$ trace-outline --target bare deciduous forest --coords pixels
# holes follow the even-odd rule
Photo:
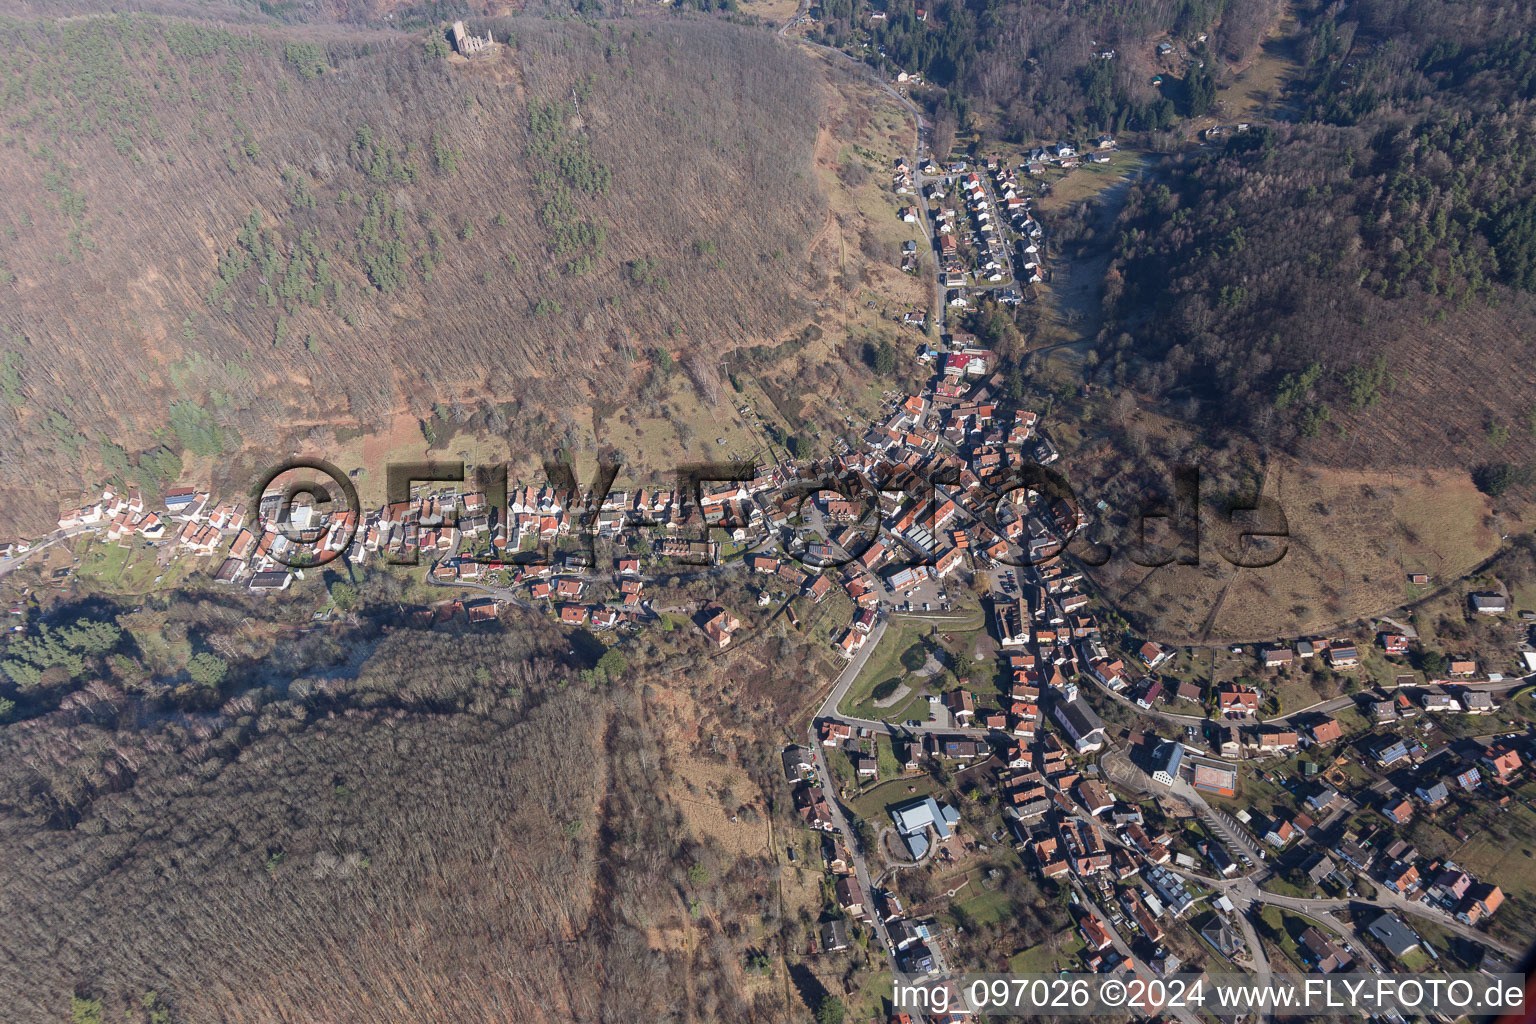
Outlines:
[[[598,401],[621,406],[658,347],[677,358],[763,342],[803,315],[806,244],[822,222],[826,201],[811,169],[822,78],[816,64],[762,31],[687,17],[591,23],[506,19],[471,23],[503,44],[494,57],[465,62],[434,35],[241,28],[138,14],[0,23],[0,84],[7,112],[0,177],[0,283],[6,341],[0,373],[0,510],[23,530],[45,528],[63,491],[121,472],[152,488],[185,459],[277,450],[315,424],[371,431],[399,410],[425,416],[435,400],[491,401],[535,423],[541,409]]]
[[[402,631],[385,640],[353,676],[306,677],[230,699],[218,714],[164,716],[151,724],[113,717],[123,704],[104,690],[76,707],[0,731],[0,845],[6,913],[0,920],[0,982],[12,1021],[56,1021],[67,1015],[73,997],[101,1001],[105,1020],[150,1020],[144,1001],[150,991],[173,1021],[372,1020],[410,1022],[744,1019],[737,955],[708,919],[692,925],[698,944],[685,952],[674,940],[690,914],[683,895],[689,865],[706,863],[728,887],[732,866],[686,844],[678,811],[667,802],[669,768],[647,705],[628,683],[592,689],[559,663],[566,643],[551,627],[532,617],[470,643],[440,633]],[[71,828],[60,827],[54,812],[66,801],[76,807]],[[93,797],[78,799],[82,778],[98,786]]]

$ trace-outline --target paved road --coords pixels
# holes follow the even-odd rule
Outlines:
[[[1204,886],[1224,892],[1239,909],[1264,904],[1273,905],[1321,920],[1326,918],[1343,934],[1352,934],[1347,927],[1331,915],[1353,906],[1367,906],[1431,920],[1444,929],[1474,942],[1491,947],[1516,960],[1523,958],[1523,952],[1484,932],[1455,920],[1452,916],[1423,902],[1410,900],[1379,886],[1375,898],[1319,898],[1286,896],[1262,889],[1260,885],[1272,875],[1268,871],[1228,879],[1218,878],[1170,866],[1171,871],[1199,882]],[[1362,942],[1354,943],[1357,953],[1375,961]]]
[[[1003,243],[1004,280],[997,282],[978,280],[964,287],[960,290],[971,292],[998,290],[1019,286],[1021,282],[1014,271],[1013,248],[1008,242],[1005,230],[1007,222],[996,194],[991,176],[977,171],[977,175],[982,184],[982,191],[988,206],[989,216]],[[944,184],[948,199],[959,188],[958,179],[964,175],[955,174],[923,175],[914,166],[914,186],[918,194],[919,203],[918,208],[923,218],[924,229],[928,230],[926,203],[922,197],[923,188],[929,183],[940,182]],[[940,267],[936,263],[934,276],[935,282],[939,280]],[[941,261],[941,254],[936,247],[934,253],[936,261]],[[972,220],[976,219],[967,209],[967,215]],[[934,241],[933,235],[929,233],[930,243]],[[979,230],[973,230],[972,234],[980,234]]]
[[[882,617],[873,628],[865,644],[840,674],[817,714],[817,719],[831,719],[879,734],[920,736],[929,733],[966,736],[972,738],[985,738],[991,733],[986,729],[936,726],[926,723],[916,726],[908,726],[883,720],[864,719],[841,714],[838,707],[883,637],[889,622],[888,618]]]
[[[888,625],[888,619],[882,615],[871,630],[862,648],[858,651],[835,681],[831,691],[820,709],[819,717],[826,718],[838,717],[838,707],[854,681],[862,670],[883,637]]]
[[[85,533],[92,532],[98,528],[92,525],[83,525],[66,529],[57,530],[44,539],[32,544],[28,551],[14,557],[0,558],[0,576],[7,574],[24,564],[34,555],[55,544],[71,539]]]
[[[1188,715],[1154,709],[1143,708],[1130,699],[1124,692],[1118,692],[1094,679],[1094,684],[1106,695],[1139,716],[1160,720],[1183,727],[1193,725],[1198,727],[1208,722],[1228,723],[1227,719],[1196,715]],[[1254,716],[1240,720],[1232,720],[1230,724],[1251,725],[1276,725],[1304,716],[1329,714],[1357,704],[1356,695],[1344,695],[1271,717]],[[1470,684],[1481,690],[1497,693],[1516,689],[1536,679],[1536,672],[1523,677],[1506,679],[1501,681]],[[1422,684],[1414,684],[1414,688],[1422,688]]]
[[[823,746],[813,724],[809,732],[809,739],[815,765],[836,829],[846,841],[852,858],[856,879],[862,892],[868,918],[885,954],[890,969],[894,974],[897,968],[893,946],[883,920],[874,905],[874,890],[865,855],[855,832],[850,828],[838,798],[838,789],[829,767]]]

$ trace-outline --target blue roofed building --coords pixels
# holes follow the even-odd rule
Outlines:
[[[1160,865],[1153,865],[1143,869],[1142,875],[1162,900],[1173,913],[1175,917],[1181,917],[1196,901],[1180,877]]]
[[[1427,786],[1423,785],[1416,787],[1415,794],[1420,800],[1433,807],[1443,804],[1449,800],[1449,791],[1445,782],[1437,781]]]
[[[1167,786],[1172,786],[1177,779],[1184,759],[1184,749],[1181,743],[1166,739],[1155,755],[1157,764],[1152,776],[1155,781]]]
[[[930,847],[929,831],[941,842],[949,839],[960,814],[955,808],[940,804],[930,796],[891,808],[890,812],[892,819],[912,858],[917,861],[926,855]]]

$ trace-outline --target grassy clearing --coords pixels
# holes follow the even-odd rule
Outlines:
[[[1290,806],[1290,797],[1281,787],[1261,777],[1257,768],[1250,762],[1240,762],[1239,767],[1239,778],[1236,797],[1229,798],[1210,793],[1203,794],[1208,802],[1234,816],[1240,810],[1257,811],[1266,815],[1272,814],[1277,806]]]
[[[901,664],[901,656],[925,637],[930,629],[927,625],[905,620],[892,619],[878,647],[868,659],[839,706],[839,712],[850,717],[873,718],[889,718],[902,709],[897,707],[880,707],[875,704],[873,694],[877,686],[894,679],[911,683],[908,672]]]
[[[1002,890],[985,891],[953,904],[951,918],[957,922],[963,921],[976,926],[984,926],[1001,922],[1012,912],[1013,900]]]
[[[1259,929],[1262,937],[1278,948],[1302,972],[1309,970],[1300,952],[1298,943],[1300,935],[1309,927],[1317,927],[1319,931],[1331,936],[1332,932],[1302,915],[1287,912],[1268,904],[1260,913]]]
[[[1299,670],[1290,670],[1265,681],[1265,693],[1277,695],[1281,713],[1291,713],[1341,695],[1345,688],[1328,672],[1320,672],[1315,675]]]
[[[860,817],[879,827],[889,823],[887,809],[891,806],[938,793],[943,789],[937,781],[925,774],[881,783],[861,793],[850,801],[851,808]]]
[[[135,537],[126,547],[118,542],[109,542],[83,534],[74,544],[76,579],[92,589],[114,594],[145,594],[157,589],[168,589],[181,583],[194,573],[215,571],[221,562],[221,557],[196,557],[183,554],[163,565],[158,558],[163,550]]]
[[[1249,120],[1279,99],[1287,81],[1297,73],[1298,68],[1291,57],[1276,40],[1270,40],[1227,87],[1217,90],[1216,107],[1223,118],[1233,121]]]
[[[1465,869],[1480,878],[1496,880],[1508,897],[1536,893],[1536,814],[1527,803],[1512,801],[1500,817],[1501,830],[1516,839],[1511,841],[1477,831],[1451,855]]]
[[[1046,941],[1016,954],[1009,959],[1009,970],[1016,974],[1038,974],[1053,973],[1076,965],[1085,945],[1080,935],[1073,929],[1068,929],[1051,937]]]
[[[794,16],[799,7],[798,0],[744,0],[741,6],[743,11],[776,25],[782,25]]]
[[[876,737],[876,756],[882,781],[899,778],[903,773],[901,764],[895,754],[890,737],[882,736]]]
[[[1144,161],[1143,155],[1132,150],[1120,150],[1110,153],[1110,162],[1106,164],[1083,163],[1077,168],[1063,172],[1050,171],[1044,179],[1049,188],[1034,204],[1040,212],[1047,214],[1059,211],[1083,201],[1097,198],[1103,191],[1120,181],[1127,175],[1139,169]]]

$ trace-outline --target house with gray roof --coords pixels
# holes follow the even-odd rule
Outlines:
[[[1318,854],[1314,860],[1306,869],[1309,879],[1315,884],[1320,883],[1326,878],[1335,872],[1336,866],[1333,860],[1325,854]]]
[[[1368,926],[1369,933],[1380,941],[1398,960],[1419,947],[1420,939],[1411,929],[1393,914],[1383,914]]]
[[[1201,930],[1201,934],[1212,947],[1230,960],[1244,952],[1246,948],[1243,938],[1231,925],[1225,915],[1215,914]]]
[[[1053,717],[1066,733],[1079,753],[1093,753],[1104,747],[1104,724],[1097,714],[1079,697],[1069,701],[1056,700],[1052,706]]]

